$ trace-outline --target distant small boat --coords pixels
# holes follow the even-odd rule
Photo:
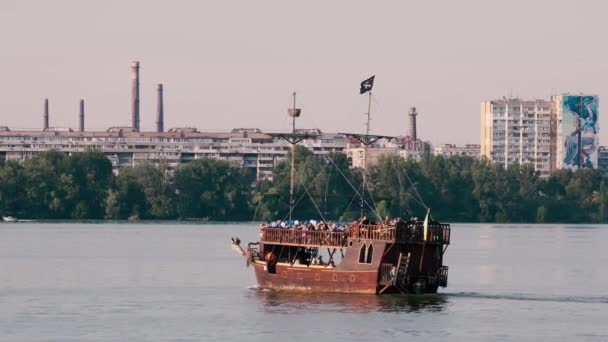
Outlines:
[[[3,221],[8,222],[14,222],[18,221],[17,218],[10,216],[2,216]]]

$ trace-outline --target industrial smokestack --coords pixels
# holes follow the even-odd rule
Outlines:
[[[49,127],[49,103],[48,98],[44,100],[44,106],[43,125],[43,130],[47,130]]]
[[[135,130],[139,131],[140,126],[139,105],[140,100],[139,95],[139,61],[134,61],[131,66],[132,72],[131,77],[132,75],[132,126]]]
[[[163,98],[163,86],[162,84],[158,84],[157,93],[158,91],[157,100],[157,111],[156,128],[156,132],[162,132],[164,131],[164,127]]]
[[[84,132],[84,99],[81,99],[79,109],[80,107],[79,114],[79,130],[80,132]]]
[[[409,131],[409,136],[414,140],[418,139],[417,138],[416,118],[417,114],[416,109],[416,107],[411,107],[411,108],[408,114],[410,118]]]

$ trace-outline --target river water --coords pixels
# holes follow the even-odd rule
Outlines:
[[[249,224],[192,224],[170,223],[149,224],[16,223],[0,225],[0,341],[279,341],[372,341],[376,340],[475,341],[608,341],[608,254],[604,248],[608,243],[608,225],[500,225],[454,224],[452,228],[452,244],[447,251],[444,263],[450,266],[449,285],[437,295],[416,297],[286,293],[256,290],[252,270],[229,248],[229,237],[238,235],[244,242],[256,240],[257,226]]]

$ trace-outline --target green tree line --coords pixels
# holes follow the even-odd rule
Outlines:
[[[250,192],[251,188],[243,168],[222,160],[199,159],[170,171],[166,166],[143,165],[121,169],[118,174],[113,174],[111,162],[100,152],[90,151],[69,156],[61,152],[51,151],[21,163],[9,161],[0,166],[0,211],[3,215],[26,219],[173,219],[202,218],[214,220],[251,220]]]
[[[482,160],[459,156],[448,158],[426,154],[421,161],[407,160],[395,155],[384,156],[366,172],[366,190],[362,192],[364,176],[361,170],[351,168],[345,154],[335,153],[324,156],[315,155],[299,146],[296,150],[296,166],[294,193],[296,205],[292,217],[301,219],[322,218],[329,220],[352,220],[364,215],[371,217],[423,217],[428,206],[435,219],[447,222],[608,222],[608,190],[606,182],[596,170],[586,169],[575,171],[559,170],[543,179],[528,165],[514,165],[507,168]],[[252,185],[253,180],[242,167],[223,160],[199,159],[171,170],[165,165],[143,165],[121,169],[117,174],[113,172],[110,161],[100,152],[92,151],[72,155],[51,151],[21,162],[8,161],[0,164],[0,211],[1,215],[27,219],[199,219],[241,221],[287,219],[289,210],[290,174],[289,157],[274,168],[272,181],[264,180]]]

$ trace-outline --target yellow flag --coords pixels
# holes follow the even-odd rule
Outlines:
[[[429,207],[427,210],[427,212],[423,225],[423,241],[425,241],[427,240],[428,224],[430,209]]]

